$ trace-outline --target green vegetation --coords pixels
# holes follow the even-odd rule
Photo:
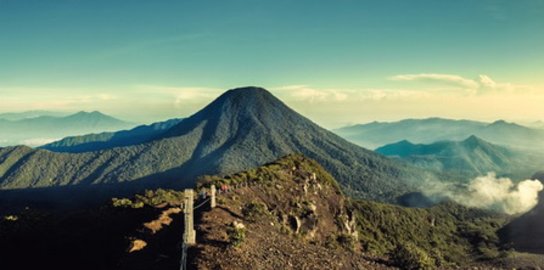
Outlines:
[[[247,220],[253,222],[257,221],[257,219],[261,217],[269,214],[267,207],[265,204],[258,202],[252,202],[247,204],[246,204],[242,210],[242,213]]]
[[[336,237],[336,241],[340,244],[339,245],[345,248],[353,251],[355,248],[356,243],[357,245],[357,239],[352,235],[344,233],[341,234]]]
[[[141,125],[129,130],[124,130],[113,132],[105,132],[94,134],[88,134],[84,135],[67,137],[55,142],[42,146],[41,148],[56,152],[61,152],[78,153],[101,150],[116,147],[126,146],[139,144],[148,141],[154,137],[160,135],[170,128],[180,123],[183,119],[173,119],[162,122],[155,123],[148,125]]]
[[[112,198],[112,204],[114,207],[133,208],[141,208],[145,206],[155,207],[174,206],[179,206],[183,201],[184,195],[183,191],[168,190],[162,189],[155,190],[147,190],[142,194],[136,194],[134,199],[122,198]]]
[[[437,265],[433,258],[427,254],[424,250],[418,247],[411,243],[399,244],[391,253],[390,258],[391,262],[400,268],[407,270],[426,270],[435,269]]]
[[[286,168],[294,168],[298,173],[303,173],[302,177],[310,178],[311,176],[310,172],[316,173],[316,177],[320,179],[320,183],[329,185],[333,187],[339,192],[341,191],[340,184],[321,166],[317,162],[307,158],[300,154],[289,154],[275,161],[256,168],[251,169],[223,177],[206,175],[199,178],[197,185],[198,188],[209,188],[213,183],[218,187],[223,184],[232,186],[237,184],[254,182],[261,184],[270,184],[274,182],[280,181],[286,177]]]
[[[241,223],[237,223],[235,224],[231,224],[227,229],[227,233],[229,241],[229,245],[232,247],[237,247],[241,245],[245,239],[246,237],[246,228]]]
[[[500,255],[500,242],[496,232],[509,220],[506,216],[475,209],[467,208],[450,202],[441,204],[428,209],[405,208],[397,206],[367,201],[354,201],[351,205],[355,210],[358,226],[360,242],[365,250],[379,255],[396,254],[400,248],[408,255],[405,259],[411,261],[416,258],[424,264],[432,261],[438,266],[442,265],[451,266],[465,262],[495,258]],[[393,258],[398,261],[402,258]],[[425,257],[430,257],[429,261]]]
[[[376,255],[390,257],[392,262],[409,269],[432,269],[438,267],[456,267],[476,261],[494,259],[502,255],[500,240],[496,232],[509,220],[507,216],[476,209],[467,208],[452,202],[446,202],[430,208],[407,208],[384,203],[362,200],[352,200],[345,198],[347,203],[345,213],[354,213],[356,224],[357,236],[340,231],[325,240],[325,244],[331,248],[343,248],[355,251],[360,247],[366,252]],[[281,209],[274,211],[294,220],[294,217],[308,217],[323,218],[314,215],[317,203],[304,196],[277,198],[277,190],[290,190],[303,187],[315,173],[317,180],[313,185],[319,185],[323,187],[319,196],[330,196],[330,191],[342,196],[340,188],[334,179],[316,162],[301,155],[293,154],[258,168],[224,177],[208,177],[200,182],[199,186],[207,186],[212,183],[234,185],[249,181],[259,181],[263,195],[285,201]],[[240,205],[245,219],[252,222],[268,212],[267,206],[258,199]],[[345,220],[339,214],[334,222],[342,229]],[[298,228],[281,226],[280,230],[287,234]],[[232,241],[236,242],[235,231],[231,231]],[[339,203],[336,198],[333,203]],[[305,235],[301,233],[296,236]]]
[[[144,207],[144,206],[143,202],[134,202],[130,199],[126,198],[112,198],[112,204],[114,207],[127,208],[131,208],[136,209]]]

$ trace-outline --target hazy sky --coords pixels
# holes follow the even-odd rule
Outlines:
[[[131,120],[146,122],[190,115],[228,88],[255,84],[267,88],[297,110],[326,127],[336,127],[348,123],[435,116],[456,118],[526,120],[544,119],[544,0],[450,0],[382,0],[378,1],[258,0],[235,1],[221,0],[168,1],[130,0],[0,0],[0,112],[45,109],[66,111],[98,110]]]

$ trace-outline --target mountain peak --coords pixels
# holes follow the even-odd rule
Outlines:
[[[469,137],[464,140],[464,142],[480,142],[485,141],[483,140],[477,136],[475,135],[470,135]]]
[[[259,87],[249,86],[228,90],[207,106],[202,110],[190,117],[196,120],[216,118],[221,118],[225,120],[243,122],[257,120],[261,122],[269,120],[279,120],[285,117],[291,116],[295,113],[281,101],[264,88]]]
[[[89,112],[85,111],[80,111],[71,115],[72,116],[85,116],[102,117],[106,117],[108,116],[98,111],[93,111]]]
[[[282,102],[264,88],[252,86],[243,87],[232,89],[227,91],[219,97],[216,101],[224,102],[227,101],[235,105],[242,105],[247,107],[245,108],[253,108],[257,105],[262,106],[271,105]]]
[[[238,95],[245,94],[243,95],[250,94],[256,95],[261,94],[266,94],[271,95],[269,91],[264,88],[256,86],[243,86],[245,87],[240,87],[231,89],[225,92],[224,95]]]
[[[486,141],[475,135],[471,135],[460,143],[466,147],[472,148],[481,147],[489,147],[490,145],[490,143]]]
[[[510,124],[504,120],[500,119],[502,120],[493,121],[495,122],[491,123],[491,125],[505,125]]]
[[[204,123],[210,134],[216,134],[218,139],[225,138],[225,133],[234,133],[241,131],[247,134],[251,130],[260,129],[260,132],[267,132],[270,130],[279,130],[286,131],[295,128],[293,125],[297,126],[301,130],[308,127],[309,120],[298,114],[265,89],[260,87],[249,86],[229,90],[221,95],[203,109],[188,118],[181,123],[171,129],[159,138],[179,136]]]
[[[487,126],[489,128],[493,128],[512,129],[517,129],[526,131],[531,129],[530,128],[523,126],[520,125],[512,122],[508,122],[504,120],[498,120],[492,123]]]

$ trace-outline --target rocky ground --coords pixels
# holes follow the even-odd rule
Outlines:
[[[238,188],[230,192],[219,195],[219,206],[210,211],[202,213],[197,227],[198,243],[192,252],[194,259],[191,266],[197,269],[393,269],[384,264],[383,258],[373,257],[362,252],[359,245],[354,240],[356,233],[349,219],[350,213],[346,212],[344,197],[334,182],[330,181],[329,176],[305,170],[302,163],[291,168],[283,164],[268,171],[259,171],[256,175],[269,174],[272,181],[265,181]],[[237,228],[243,235],[238,242],[232,232]]]

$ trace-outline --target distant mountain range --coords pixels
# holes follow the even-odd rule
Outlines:
[[[544,122],[542,121],[537,121],[529,123],[528,122],[527,126],[533,128],[540,129],[544,129]]]
[[[11,114],[3,114],[5,118],[0,118],[0,146],[23,145],[36,146],[44,144],[70,135],[85,134],[96,132],[111,131],[132,128],[136,124],[123,121],[101,113],[96,111],[92,112],[80,112],[70,115],[61,117],[55,116],[49,116],[47,111],[45,116],[38,116],[36,115],[45,112],[36,111],[34,112]]]
[[[200,111],[167,129],[156,133],[144,132],[145,136],[139,138],[129,145],[122,145],[118,143],[99,145],[98,151],[75,153],[60,153],[25,147],[11,147],[0,149],[0,189],[18,189],[62,190],[67,187],[97,188],[101,191],[111,191],[162,186],[183,187],[193,186],[198,176],[232,173],[264,164],[291,153],[301,153],[318,161],[338,179],[346,192],[355,197],[391,201],[408,191],[418,190],[418,180],[434,177],[422,170],[398,163],[383,156],[357,146],[320,127],[291,109],[263,88],[248,87],[228,91]],[[82,137],[81,143],[76,139],[65,140],[45,147],[68,152],[81,152],[86,142],[97,143],[89,137]],[[104,136],[108,138],[119,137],[121,133]]]
[[[544,167],[544,162],[538,154],[525,151],[520,151],[493,144],[475,136],[471,136],[463,141],[443,141],[430,144],[414,144],[405,140],[377,148],[375,151],[381,154],[392,157],[398,158],[411,164],[423,168],[463,175],[470,177],[485,175],[489,172],[495,172],[500,175],[506,175],[512,177],[525,179],[532,175],[535,170]]]
[[[162,134],[172,127],[180,123],[184,119],[172,119],[162,122],[160,122],[149,125],[144,125],[136,127],[130,130],[126,130],[115,132],[105,132],[101,133],[67,137],[61,140],[47,144],[39,148],[50,150],[56,152],[62,152],[77,153],[95,151],[116,147],[134,145],[146,142]]]
[[[0,115],[0,119],[15,121],[32,118],[40,117],[44,116],[59,117],[63,117],[69,115],[69,113],[59,112],[54,111],[36,110],[31,110],[33,111],[15,112],[1,113]]]
[[[544,150],[544,130],[530,128],[513,123],[509,123],[501,120],[492,123],[488,123],[465,120],[454,120],[438,118],[431,118],[427,119],[408,119],[396,122],[385,123],[377,122],[346,127],[335,130],[335,133],[361,146],[373,149],[384,145],[406,140],[415,143],[422,143],[427,144],[447,140],[460,141],[472,135],[474,135],[492,143],[516,148],[536,150],[537,149]]]

